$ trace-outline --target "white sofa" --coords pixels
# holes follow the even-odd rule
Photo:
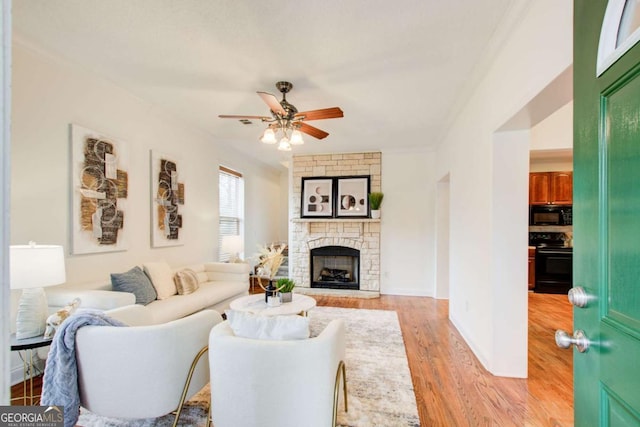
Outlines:
[[[186,268],[195,272],[198,278],[199,288],[194,292],[187,295],[174,295],[165,299],[153,301],[145,306],[152,315],[152,323],[156,324],[167,322],[181,318],[204,309],[213,309],[221,313],[228,308],[231,301],[241,296],[248,294],[250,265],[242,263],[230,263],[210,262],[174,269],[173,274]],[[74,298],[79,297],[81,302],[80,308],[93,308],[103,310],[109,310],[129,305],[135,304],[136,299],[133,293],[114,291],[110,281],[96,283],[73,285],[65,285],[47,288],[46,293],[50,309],[54,311],[66,305]]]

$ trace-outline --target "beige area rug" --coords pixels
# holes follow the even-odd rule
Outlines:
[[[344,427],[416,427],[420,425],[404,344],[396,312],[392,311],[336,308],[330,307],[317,307],[310,311],[312,335],[318,335],[332,319],[343,318],[346,325],[346,357],[349,410],[346,414],[341,400],[338,412],[338,425]],[[136,421],[100,417],[83,410],[78,424],[82,426],[127,427],[158,427],[171,426],[174,417],[169,415],[154,419],[134,420]],[[208,385],[187,403],[180,420],[180,426],[206,427],[209,394]]]

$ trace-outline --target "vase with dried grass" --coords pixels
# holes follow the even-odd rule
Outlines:
[[[286,248],[286,244],[276,245],[272,244],[269,246],[259,246],[257,273],[259,277],[268,279],[268,284],[266,288],[262,284],[261,280],[257,281],[265,291],[265,302],[269,305],[276,305],[276,300],[279,300],[279,289],[273,285],[273,281],[278,271],[284,260],[283,252]]]

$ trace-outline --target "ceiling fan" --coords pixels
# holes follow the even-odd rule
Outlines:
[[[293,87],[292,83],[284,81],[276,82],[276,87],[283,96],[280,102],[275,95],[265,92],[258,91],[257,93],[270,109],[271,116],[237,115],[219,115],[219,118],[229,118],[241,120],[259,119],[268,125],[261,138],[262,142],[269,144],[277,144],[276,133],[282,133],[278,149],[284,151],[291,151],[291,145],[299,145],[304,143],[301,132],[318,139],[322,139],[328,136],[328,133],[306,123],[306,121],[340,118],[344,115],[342,110],[338,107],[298,112],[297,108],[286,100],[286,95]]]

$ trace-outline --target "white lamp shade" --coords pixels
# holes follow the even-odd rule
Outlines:
[[[222,241],[221,249],[223,253],[237,254],[243,251],[243,241],[241,235],[229,235],[227,236],[223,236]]]
[[[261,139],[262,142],[266,144],[274,144],[277,142],[274,130],[270,128],[269,128],[265,130]]]
[[[292,133],[290,141],[291,146],[292,145],[300,145],[304,144],[304,139],[303,141],[302,133],[298,130],[294,130]]]
[[[291,145],[286,137],[283,137],[280,141],[278,146],[278,150],[283,151],[291,151]]]
[[[64,253],[62,246],[50,245],[41,245],[32,244],[28,245],[20,245],[10,246],[10,288],[15,289],[40,288],[61,284],[66,281]]]

